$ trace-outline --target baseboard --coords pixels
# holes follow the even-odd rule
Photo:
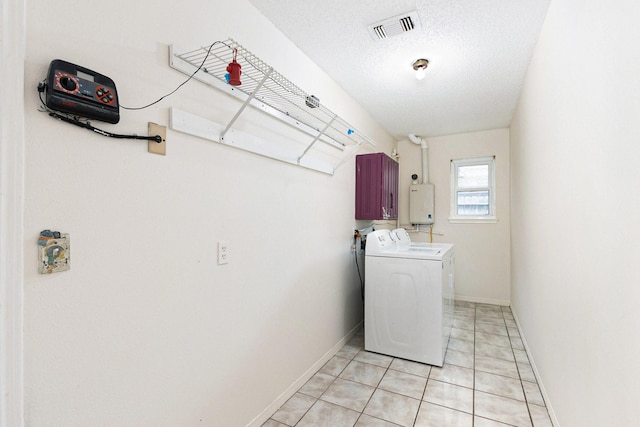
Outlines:
[[[554,427],[560,427],[560,425],[556,415],[551,405],[548,393],[547,392],[542,381],[534,360],[529,346],[523,333],[516,313],[511,306],[511,310],[515,320],[519,334],[529,358],[530,363],[535,376],[542,395],[545,402],[546,407]]]
[[[327,362],[362,328],[364,322],[360,322],[350,331],[294,382],[264,410],[250,422],[245,427],[258,427],[268,420],[270,416],[274,413],[290,398]]]
[[[510,306],[510,301],[508,300],[497,299],[483,298],[469,296],[461,295],[456,294],[454,299],[456,300],[468,302],[488,304],[504,306]]]

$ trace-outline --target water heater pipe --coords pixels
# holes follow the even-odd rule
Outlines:
[[[415,144],[421,146],[422,157],[422,183],[429,183],[428,164],[428,146],[426,141],[422,138],[414,134],[409,134],[408,136],[410,141]]]

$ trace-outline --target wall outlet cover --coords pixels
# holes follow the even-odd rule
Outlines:
[[[226,241],[219,241],[218,244],[218,264],[220,265],[224,264],[228,264],[230,260],[229,245],[230,244]]]

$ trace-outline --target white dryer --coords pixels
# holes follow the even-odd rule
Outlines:
[[[398,243],[389,230],[379,230],[368,234],[365,255],[365,350],[438,366],[442,366],[451,330],[454,289],[454,247],[450,244],[415,246]]]

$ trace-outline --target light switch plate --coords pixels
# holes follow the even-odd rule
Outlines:
[[[148,141],[148,152],[151,153],[163,155],[166,155],[166,126],[162,126],[148,121],[148,130],[149,136],[153,136],[160,135],[163,141],[159,143],[155,141],[151,140]]]

